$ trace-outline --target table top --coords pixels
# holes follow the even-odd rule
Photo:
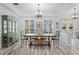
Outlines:
[[[52,37],[56,35],[53,34],[25,34],[24,37]]]

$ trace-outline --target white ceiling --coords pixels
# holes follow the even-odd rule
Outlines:
[[[63,7],[61,6],[65,4],[40,4],[40,10],[43,14],[44,15],[51,15],[52,13],[52,15],[57,13],[58,9],[60,9],[60,6]],[[27,15],[28,14],[32,15],[37,12],[38,8],[37,4],[22,4],[24,3],[20,4],[19,6],[14,6],[22,13],[24,14],[22,15]]]
[[[73,12],[72,8],[73,8],[77,5],[79,5],[79,4],[75,3],[77,4],[73,3],[40,3],[40,9],[44,16],[57,16],[64,15],[69,11],[71,10]],[[3,4],[10,8],[14,10],[12,11],[16,11],[20,16],[32,16],[36,11],[37,13],[37,8],[38,10],[37,6],[38,7],[36,3],[18,3],[20,4],[16,6],[11,3],[10,4],[6,3],[5,5],[5,3]]]

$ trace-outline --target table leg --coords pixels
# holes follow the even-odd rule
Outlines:
[[[30,39],[30,45],[29,43],[30,49],[32,45],[31,38],[31,37],[29,37]]]
[[[50,42],[50,37],[48,37],[48,43],[49,49],[51,47]]]

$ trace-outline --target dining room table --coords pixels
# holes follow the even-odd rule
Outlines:
[[[30,41],[29,46],[31,47],[33,42],[37,43],[35,44],[47,43],[50,49],[51,45],[50,41],[51,43],[51,38],[56,36],[53,34],[24,34],[24,37],[26,37],[30,40],[29,43]],[[31,38],[33,37],[38,37],[38,39],[36,40],[32,40]],[[46,37],[47,39],[48,40],[39,39],[43,37]]]

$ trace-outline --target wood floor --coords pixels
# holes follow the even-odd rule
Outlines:
[[[78,55],[79,53],[79,48],[74,47],[76,48],[73,47],[69,47],[62,44],[58,45],[54,45],[53,47],[53,43],[50,49],[46,46],[40,47],[41,46],[37,47],[34,46],[30,48],[29,49],[28,42],[25,42],[21,45],[20,41],[11,46],[7,48],[1,48],[0,51],[0,55]],[[51,41],[51,43],[52,43],[52,42]]]

